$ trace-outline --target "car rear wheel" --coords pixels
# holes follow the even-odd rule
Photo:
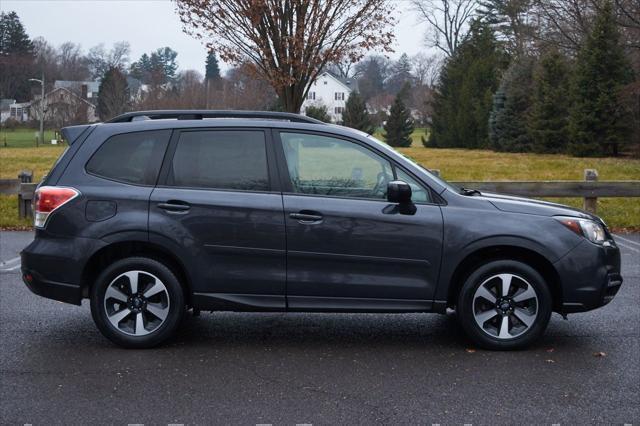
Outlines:
[[[130,348],[146,348],[155,346],[163,342],[173,334],[179,324],[185,309],[183,292],[179,282],[174,273],[167,266],[153,259],[141,257],[131,257],[114,262],[101,273],[92,288],[90,297],[92,316],[101,333],[118,345]]]
[[[509,260],[499,260],[484,264],[471,273],[463,285],[458,298],[457,312],[460,323],[471,339],[480,346],[488,349],[505,350],[522,348],[531,344],[543,334],[550,318],[552,307],[552,300],[550,292],[542,276],[534,269],[522,262]]]

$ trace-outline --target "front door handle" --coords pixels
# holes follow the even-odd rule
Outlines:
[[[290,213],[289,216],[291,218],[297,220],[302,223],[312,223],[321,221],[324,217],[316,212],[307,212],[303,211],[296,213]]]
[[[158,203],[157,206],[159,208],[165,210],[169,212],[187,212],[190,208],[190,204],[180,201],[171,200],[165,203]]]

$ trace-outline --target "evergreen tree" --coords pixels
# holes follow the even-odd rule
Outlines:
[[[374,127],[370,116],[366,108],[366,104],[360,95],[354,91],[350,95],[345,105],[345,109],[342,115],[343,119],[343,125],[349,127],[360,130],[368,134],[374,133]]]
[[[178,53],[169,47],[160,48],[148,55],[146,53],[141,56],[139,60],[131,64],[130,69],[131,76],[139,79],[146,84],[160,85],[175,80],[178,66],[176,60]]]
[[[412,143],[411,135],[414,130],[414,123],[409,110],[405,104],[405,100],[409,93],[410,86],[407,82],[396,97],[390,109],[390,113],[387,121],[384,127],[385,132],[383,136],[387,144],[394,147],[409,147]]]
[[[219,65],[215,52],[209,50],[206,60],[205,79],[213,81],[215,80],[219,80],[221,77]]]
[[[407,54],[403,53],[399,59],[391,67],[389,77],[386,84],[386,88],[389,93],[395,95],[403,88],[406,83],[411,83],[414,79],[412,72],[412,64]]]
[[[578,156],[618,155],[620,145],[625,143],[629,135],[629,116],[620,99],[621,88],[632,80],[632,73],[621,45],[611,2],[605,1],[597,14],[592,31],[587,37],[578,55],[571,92],[573,105],[570,111],[569,124],[570,139],[569,144],[569,153]]]
[[[152,69],[150,57],[145,52],[138,61],[132,63],[130,67],[129,74],[132,77],[136,78],[144,83],[148,83],[151,77],[148,75]]]
[[[128,86],[126,78],[120,69],[116,67],[112,67],[106,71],[99,87],[98,98],[98,104],[97,108],[100,119],[104,121],[114,117],[127,111],[130,99]]]
[[[488,146],[488,130],[489,116],[492,106],[492,96],[498,87],[498,78],[506,63],[506,56],[500,48],[489,25],[477,20],[472,22],[469,34],[456,50],[453,56],[447,59],[440,76],[434,97],[434,108],[428,145],[432,147],[450,147],[483,148]]]
[[[528,126],[528,117],[531,98],[533,68],[535,61],[532,57],[521,57],[513,61],[505,73],[498,89],[493,99],[493,106],[489,119],[489,136],[492,148],[497,151],[520,152],[532,151],[532,141]]]
[[[479,3],[478,13],[482,18],[486,22],[491,26],[497,35],[498,39],[506,44],[507,50],[514,55],[521,55],[525,54],[532,38],[534,33],[534,28],[529,22],[528,15],[533,7],[534,0],[480,0]]]
[[[317,106],[310,106],[306,107],[305,114],[307,116],[321,121],[326,123],[330,123],[331,119],[328,113],[327,107],[323,105]]]
[[[21,102],[30,99],[30,91],[31,83],[27,80],[32,77],[40,77],[41,70],[36,70],[35,63],[34,46],[27,34],[16,12],[0,13],[0,98],[14,98]]]
[[[532,102],[529,126],[533,141],[533,151],[541,153],[560,153],[566,151],[568,135],[569,93],[569,66],[563,55],[555,49],[546,53],[541,57],[540,62],[534,72]]]
[[[356,69],[359,76],[358,81],[358,86],[360,94],[366,102],[367,101],[383,92],[385,88],[384,86],[384,82],[387,75],[387,59],[382,56],[370,56],[356,65]]]

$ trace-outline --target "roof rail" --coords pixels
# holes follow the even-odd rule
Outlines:
[[[154,110],[150,111],[139,111],[126,113],[115,117],[105,123],[122,123],[143,120],[168,119],[187,120],[200,120],[208,118],[235,118],[254,119],[283,120],[292,122],[316,124],[325,124],[323,122],[310,117],[292,113],[264,111],[245,111],[223,110]]]

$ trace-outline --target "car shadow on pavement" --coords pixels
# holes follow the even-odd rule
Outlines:
[[[186,316],[175,337],[168,343],[167,347],[185,346],[202,348],[207,347],[218,348],[243,346],[261,348],[265,345],[282,348],[295,348],[312,346],[329,348],[354,347],[371,350],[396,348],[400,351],[410,349],[442,351],[447,350],[459,351],[463,350],[482,351],[469,340],[460,326],[454,314],[441,315],[427,314],[360,314],[286,313],[202,313],[200,317]],[[579,344],[569,337],[565,339],[561,336],[543,336],[539,341],[523,352],[567,345],[574,347]]]

